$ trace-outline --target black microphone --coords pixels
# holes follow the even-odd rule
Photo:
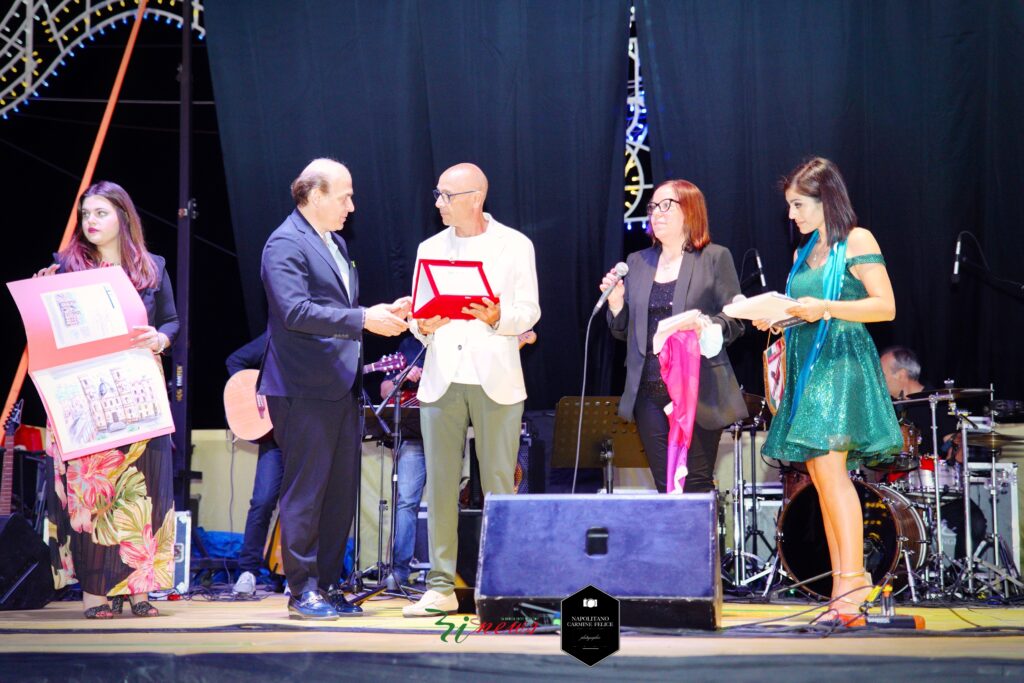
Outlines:
[[[600,309],[604,304],[619,281],[626,276],[629,270],[627,264],[623,262],[619,262],[614,267],[614,281],[601,295],[592,312],[592,317],[597,314]]]
[[[958,283],[960,278],[959,271],[959,266],[960,262],[962,233],[958,237],[955,250],[955,259],[951,278],[951,282],[954,284]]]
[[[755,259],[757,266],[761,284],[762,288],[766,288],[766,281],[762,264],[758,250],[754,248]]]

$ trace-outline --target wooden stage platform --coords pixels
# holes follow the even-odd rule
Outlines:
[[[198,600],[157,603],[163,614],[155,619],[134,618],[127,614],[108,621],[87,621],[80,616],[81,602],[58,602],[36,611],[0,613],[0,681],[27,680],[192,680],[239,681],[276,680],[355,680],[492,681],[585,677],[589,680],[740,680],[744,681],[853,680],[852,676],[928,677],[932,680],[1024,680],[1024,608],[959,607],[900,607],[898,613],[924,616],[927,631],[842,631],[826,636],[788,628],[807,624],[821,610],[811,603],[759,604],[725,602],[722,631],[666,634],[623,630],[620,651],[591,668],[562,653],[558,634],[471,634],[460,642],[440,639],[444,630],[431,619],[406,619],[401,616],[402,599],[390,598],[368,601],[364,616],[329,622],[304,622],[287,619],[285,596],[267,593],[258,601]],[[745,629],[744,625],[775,619],[770,625]]]

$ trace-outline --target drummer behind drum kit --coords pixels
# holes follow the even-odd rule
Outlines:
[[[920,434],[913,424],[901,423],[905,446],[895,459],[871,464],[877,483],[868,483],[862,475],[852,474],[863,510],[865,566],[875,584],[890,583],[898,594],[906,592],[914,603],[923,600],[988,599],[1019,600],[1024,594],[1024,583],[1021,579],[1016,498],[1016,464],[997,462],[1003,448],[1023,442],[1024,438],[992,432],[970,432],[968,427],[979,428],[981,420],[957,404],[982,399],[991,401],[992,390],[953,388],[948,380],[944,389],[921,392],[893,402],[895,406],[927,405],[931,414],[931,433],[925,443],[941,443],[936,417],[939,406],[957,419],[961,442],[971,447],[961,450],[964,463],[948,463],[922,451]],[[751,417],[730,427],[734,442],[734,485],[732,489],[732,543],[724,555],[723,574],[728,588],[749,594],[763,587],[762,598],[797,586],[815,598],[828,599],[832,586],[830,561],[818,497],[806,473],[781,462],[782,502],[775,526],[775,547],[767,558],[756,552],[759,540],[768,548],[763,517],[757,509],[771,506],[772,486],[744,481],[743,436],[749,434],[751,471],[756,479],[757,432],[767,428],[770,418],[763,398],[744,393]],[[971,482],[979,504],[988,506],[985,539],[975,548],[971,533]],[[964,540],[962,556],[955,557],[955,545],[943,518],[954,511]],[[968,450],[988,455],[988,463],[969,463]],[[1012,515],[1013,526],[1006,524],[1006,515]],[[1012,495],[1012,507],[1003,499]]]

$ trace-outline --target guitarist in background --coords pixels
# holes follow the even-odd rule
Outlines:
[[[243,543],[239,557],[240,574],[232,589],[238,594],[251,595],[255,593],[256,580],[263,562],[263,552],[269,529],[270,521],[279,498],[283,473],[282,452],[270,433],[258,442],[258,455],[252,496],[246,520]],[[226,366],[230,377],[242,370],[260,368],[267,343],[267,332],[236,350],[226,360]]]

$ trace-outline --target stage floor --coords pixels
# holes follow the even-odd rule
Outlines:
[[[558,634],[473,634],[458,643],[439,639],[445,628],[435,625],[433,618],[403,618],[400,607],[408,602],[399,598],[374,599],[364,604],[365,614],[332,622],[305,622],[288,619],[287,598],[272,593],[259,600],[154,602],[163,612],[159,618],[138,618],[126,613],[109,621],[87,621],[81,616],[81,602],[54,602],[39,610],[0,612],[0,652],[109,652],[146,651],[179,654],[222,652],[352,651],[373,652],[428,652],[461,651],[525,654],[559,654]],[[725,602],[721,633],[689,631],[682,635],[641,634],[623,628],[622,649],[614,656],[677,656],[766,653],[799,653],[840,654],[863,651],[863,637],[871,637],[871,652],[888,656],[919,655],[935,657],[1006,657],[1024,660],[1024,607],[898,607],[898,613],[923,615],[928,630],[924,633],[843,630],[825,638],[817,635],[787,638],[776,633],[755,637],[736,634],[730,628],[773,619],[776,626],[807,625],[820,610],[813,603],[753,604]],[[973,625],[990,629],[1022,629],[1019,635],[966,633]],[[449,617],[452,622],[463,624],[462,615]],[[790,616],[814,608],[810,613]]]
[[[232,680],[225,672],[249,668],[248,681],[265,668],[259,655],[276,655],[275,665],[284,666],[282,655],[301,654],[299,672],[312,673],[310,653],[340,656],[332,666],[354,661],[382,666],[390,663],[403,669],[418,657],[445,672],[441,680],[456,680],[474,670],[480,676],[474,680],[500,680],[500,662],[536,673],[567,667],[591,678],[602,669],[616,670],[619,681],[631,661],[641,665],[637,673],[650,672],[652,679],[664,678],[666,665],[685,668],[692,674],[714,671],[716,662],[743,679],[734,667],[745,662],[754,681],[761,665],[782,658],[817,665],[804,673],[822,675],[821,666],[842,664],[845,668],[886,663],[887,671],[902,663],[912,671],[978,680],[986,672],[996,677],[1024,676],[1024,630],[1014,633],[1002,629],[1024,629],[1024,607],[1016,608],[962,607],[900,607],[898,613],[924,616],[926,632],[846,631],[823,637],[819,634],[790,635],[777,631],[748,635],[729,628],[776,618],[775,626],[807,624],[821,610],[811,603],[757,604],[726,602],[723,612],[723,631],[712,633],[690,631],[680,636],[622,631],[621,651],[590,669],[561,653],[558,634],[472,634],[458,642],[440,639],[444,630],[431,619],[406,619],[401,616],[402,598],[375,599],[364,604],[366,615],[332,622],[306,622],[287,619],[286,597],[269,593],[261,600],[227,602],[198,600],[157,603],[163,615],[147,620],[126,615],[107,621],[87,621],[81,617],[81,602],[58,602],[36,611],[0,613],[0,660],[8,663],[7,674],[19,674],[43,655],[51,668],[56,661],[79,662],[79,674],[87,671],[84,665],[113,655],[126,662],[177,661],[176,677],[186,676],[182,658],[219,664],[219,681]],[[992,630],[971,632],[972,624]],[[813,608],[809,614],[790,616]],[[461,616],[449,619],[462,624]]]

